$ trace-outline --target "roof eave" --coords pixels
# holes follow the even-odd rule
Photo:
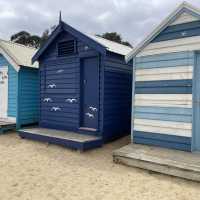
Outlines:
[[[61,24],[59,24],[50,36],[46,43],[40,48],[32,58],[32,64],[37,61],[38,61],[39,58],[43,53],[46,49],[51,43],[60,32],[62,29],[62,28]]]
[[[104,55],[106,55],[107,48],[104,46],[100,44],[91,38],[77,30],[67,24],[63,22],[60,22],[56,29],[51,35],[47,41],[44,45],[44,46],[39,49],[33,57],[32,59],[32,63],[39,60],[39,58],[51,43],[57,36],[62,30],[66,30],[65,31],[70,33],[81,40],[82,41],[83,41],[89,45],[94,48],[99,52]]]
[[[188,12],[192,12],[189,14],[195,15],[195,16],[200,18],[200,10],[199,10],[195,8],[191,5],[186,2],[184,2],[176,8],[168,17],[163,20],[160,24],[151,34],[147,36],[145,40],[144,40],[140,43],[139,44],[136,48],[125,57],[126,62],[128,62],[132,59],[140,52],[161,32],[174,20],[175,20],[174,18],[178,17],[176,16],[181,14],[185,11]]]
[[[9,52],[8,53],[8,49],[7,51],[1,44],[0,47],[0,54],[2,54],[13,67],[18,73],[20,69],[20,67],[18,63],[14,58],[15,57],[11,56]]]

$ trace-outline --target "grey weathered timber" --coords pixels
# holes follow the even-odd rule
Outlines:
[[[130,144],[117,150],[113,152],[113,158],[114,162],[124,164],[130,166],[144,169],[156,172],[174,176],[190,180],[196,181],[200,181],[200,153],[193,153],[176,150],[150,146],[134,144]]]

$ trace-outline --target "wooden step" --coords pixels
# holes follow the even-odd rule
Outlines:
[[[114,151],[113,154],[113,158],[114,162],[124,164],[129,166],[136,167],[156,172],[174,176],[195,181],[200,181],[200,153],[194,153],[176,150],[145,145],[130,144],[126,146]]]
[[[7,131],[16,129],[16,123],[14,122],[8,121],[10,120],[0,119],[0,133],[5,133]]]
[[[80,150],[82,151],[87,150],[94,148],[101,147],[103,143],[101,137],[94,136],[90,135],[81,134],[73,132],[51,129],[36,127],[37,128],[22,129],[18,131],[19,135],[23,138],[41,141],[44,142],[48,142],[48,143],[61,145],[70,148]]]

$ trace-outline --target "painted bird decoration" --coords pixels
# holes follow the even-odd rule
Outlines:
[[[90,113],[86,113],[85,115],[86,115],[90,118],[94,118],[94,115]]]
[[[73,98],[70,98],[66,99],[66,102],[71,103],[76,103],[77,101],[77,100]]]
[[[55,88],[56,88],[56,84],[50,84],[49,83],[48,88],[52,88],[50,89]]]
[[[97,108],[90,106],[89,109],[93,111],[93,112],[97,112]]]
[[[44,97],[43,102],[52,102],[52,99],[50,98],[45,98]]]
[[[56,111],[54,112],[58,111],[61,111],[61,108],[57,107],[53,107],[52,106],[51,111]]]
[[[62,69],[59,70],[58,69],[56,73],[61,73],[65,71]]]

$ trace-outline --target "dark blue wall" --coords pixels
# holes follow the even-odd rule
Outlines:
[[[50,128],[78,131],[80,124],[81,98],[80,94],[81,90],[80,86],[81,66],[81,60],[82,58],[95,56],[99,58],[100,63],[99,72],[99,109],[100,107],[99,116],[99,128],[98,132],[102,135],[103,134],[105,141],[116,138],[122,135],[130,133],[131,107],[132,64],[127,65],[124,60],[124,56],[114,54],[107,52],[107,56],[100,55],[97,51],[91,48],[86,44],[66,32],[63,31],[52,43],[40,58],[40,96],[40,126]],[[77,42],[78,50],[76,55],[61,58],[57,56],[57,41],[75,39]],[[70,103],[65,100],[69,98],[72,99],[76,99],[76,102]],[[55,87],[56,84],[56,88],[48,88],[51,86]]]
[[[131,103],[132,81],[132,63],[126,64],[123,57],[115,54],[108,54],[104,61],[105,66],[104,77],[104,134],[104,141],[108,141],[130,133],[131,123]]]
[[[43,55],[40,60],[41,99],[40,110],[40,126],[45,127],[61,129],[70,130],[77,130],[80,126],[80,115],[79,117],[80,109],[80,61],[81,57],[92,56],[98,56],[98,53],[94,50],[90,48],[85,48],[86,45],[69,34],[63,31],[54,41],[49,47]],[[77,40],[77,54],[71,56],[65,57],[57,57],[57,41],[70,40],[73,39]],[[76,102],[70,103],[65,101],[70,98],[71,99],[76,99]],[[51,84],[56,84],[56,88],[48,88]],[[53,111],[52,108],[57,107],[62,110]],[[49,97],[50,101],[46,102]]]

